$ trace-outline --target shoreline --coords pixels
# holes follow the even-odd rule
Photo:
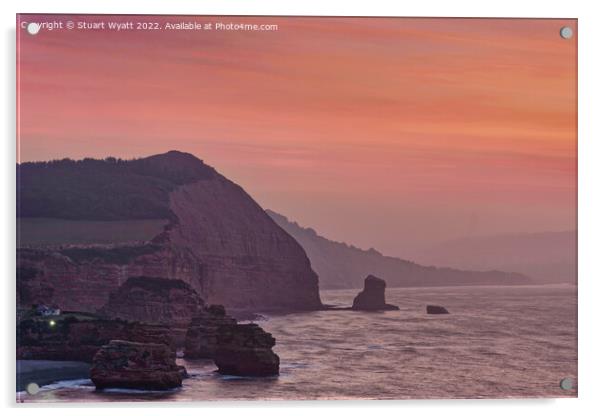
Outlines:
[[[73,361],[30,360],[17,360],[16,365],[16,392],[25,391],[27,385],[31,383],[36,383],[40,387],[60,381],[89,378],[90,364],[85,362]]]

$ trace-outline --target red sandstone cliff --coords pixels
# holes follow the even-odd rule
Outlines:
[[[183,280],[207,302],[223,304],[228,308],[256,311],[277,310],[317,309],[321,306],[318,290],[318,278],[301,246],[275,223],[245,191],[190,154],[170,152],[165,154],[131,161],[56,162],[44,165],[28,164],[18,166],[18,213],[43,217],[50,214],[60,218],[60,212],[65,212],[65,219],[87,220],[123,220],[143,218],[166,218],[170,220],[163,233],[151,240],[127,244],[77,245],[46,247],[19,247],[17,254],[17,280],[19,307],[37,303],[55,304],[63,309],[95,312],[100,309],[128,278],[142,276]],[[68,197],[70,204],[61,209],[56,208]],[[141,209],[146,204],[152,208],[152,215]],[[102,192],[110,188],[110,198]],[[52,207],[52,211],[46,212],[45,206]]]

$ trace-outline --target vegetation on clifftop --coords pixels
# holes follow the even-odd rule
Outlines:
[[[17,217],[37,217],[82,220],[166,219],[172,217],[169,207],[169,193],[179,185],[215,177],[215,171],[193,155],[175,151],[171,151],[167,153],[139,159],[125,160],[110,157],[102,160],[86,158],[78,161],[67,159],[44,162],[30,162],[17,165]]]

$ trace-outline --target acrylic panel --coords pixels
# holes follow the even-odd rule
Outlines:
[[[18,402],[411,399],[577,397],[577,19],[98,15],[49,15],[17,14],[17,140],[16,397]]]

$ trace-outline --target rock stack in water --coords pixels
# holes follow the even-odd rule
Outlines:
[[[427,305],[426,308],[427,314],[449,314],[448,310],[444,307],[436,305]]]
[[[248,376],[270,376],[279,374],[279,357],[271,350],[276,341],[272,336],[256,324],[237,324],[235,319],[227,315],[223,305],[212,305],[203,309],[193,318],[186,335],[184,356],[189,359],[203,358],[213,359],[220,373],[229,375]]]
[[[369,274],[364,281],[364,288],[354,299],[352,307],[353,310],[373,311],[390,310],[399,310],[397,306],[386,304],[385,299],[385,293],[386,283],[384,280]]]
[[[218,347],[214,357],[214,361],[218,368],[218,372],[222,374],[244,376],[270,376],[279,374],[279,357],[272,351],[275,341],[271,334],[266,332],[256,324],[251,324],[226,325],[219,328],[218,337]]]
[[[212,360],[218,347],[218,335],[219,329],[223,326],[236,324],[236,320],[226,314],[225,309],[222,305],[212,305],[200,310],[193,318],[186,333],[184,354],[186,358],[197,359],[207,358]]]
[[[114,340],[99,349],[94,357],[90,372],[90,376],[97,389],[116,388],[124,388],[150,390],[165,390],[181,386],[185,370],[176,364],[174,353],[165,344],[139,343],[118,340]]]

